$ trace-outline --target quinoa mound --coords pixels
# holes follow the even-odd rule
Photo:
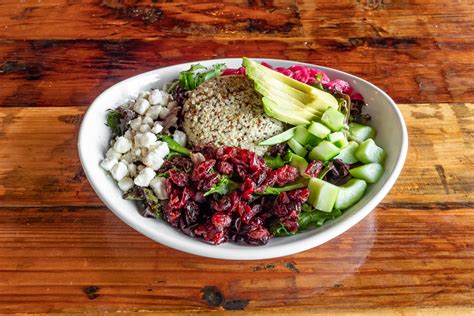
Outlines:
[[[189,142],[193,145],[211,144],[215,146],[234,146],[253,151],[260,155],[264,154],[268,147],[256,145],[261,141],[284,131],[284,124],[281,122],[267,116],[264,112],[261,97],[253,88],[253,83],[245,76],[223,76],[207,81],[191,92],[183,107],[184,120],[183,128],[187,135]]]

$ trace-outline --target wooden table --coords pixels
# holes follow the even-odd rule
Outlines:
[[[198,2],[128,1],[3,0],[0,4],[0,218],[0,312],[55,312],[59,313],[163,311],[200,312],[231,310],[317,313],[370,311],[373,315],[402,313],[426,315],[456,313],[474,314],[474,147],[474,20],[474,6],[471,1],[417,0],[411,1],[355,0],[328,1],[248,0]],[[194,60],[246,56],[291,59],[333,67],[365,78],[388,92],[398,103],[408,125],[410,145],[407,161],[396,186],[374,212],[345,234],[317,248],[293,256],[272,260],[230,262],[201,258],[164,247],[135,232],[107,210],[91,189],[80,166],[76,146],[79,125],[88,105],[104,89],[127,77],[167,65]]]

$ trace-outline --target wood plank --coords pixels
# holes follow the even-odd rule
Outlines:
[[[5,206],[88,205],[102,205],[88,183],[80,165],[76,147],[79,126],[84,107],[54,107],[49,108],[0,108],[0,204]],[[474,104],[423,104],[411,105],[401,104],[400,107],[407,123],[409,134],[409,148],[407,160],[403,172],[389,195],[385,198],[384,203],[397,207],[424,208],[423,203],[438,206],[442,204],[449,208],[451,204],[471,206],[474,201],[474,163],[473,158]]]
[[[341,38],[299,38],[272,40],[222,39],[197,40],[189,39],[102,41],[58,41],[54,40],[32,41],[0,41],[0,106],[73,106],[90,104],[100,92],[119,81],[140,73],[165,66],[189,61],[225,57],[237,57],[248,56],[289,59],[331,67],[354,74],[370,81],[387,92],[398,102],[412,103],[417,102],[471,102],[474,98],[474,36],[461,42],[455,38],[446,37],[435,39],[415,39],[407,41],[376,37],[351,39]]]
[[[274,311],[362,310],[369,308],[390,308],[456,306],[471,306],[474,298],[472,274],[474,270],[474,238],[472,209],[454,208],[448,211],[441,209],[407,211],[399,208],[378,209],[345,234],[319,247],[300,254],[278,259],[247,262],[243,261],[225,261],[201,258],[164,247],[149,240],[129,228],[105,208],[58,207],[54,208],[4,208],[0,208],[0,312],[58,312],[97,311],[98,307],[103,312],[148,310],[202,311],[223,309],[209,306],[216,302],[211,294],[221,293],[229,303],[223,306],[255,311],[270,308]]]
[[[215,36],[234,37],[248,35],[258,38],[260,33],[289,37],[301,35],[301,23],[295,0],[259,1],[246,1],[242,0],[226,1],[178,1],[168,2],[145,1],[141,2],[131,1],[105,0],[99,3],[91,0],[76,2],[57,0],[48,0],[37,3],[19,3],[13,0],[7,0],[0,3],[0,25],[5,26],[0,29],[0,38],[13,39],[65,39],[114,38],[173,37],[181,37],[189,35],[214,37]]]
[[[195,36],[201,38],[283,37],[310,36],[317,39],[323,36],[328,38],[369,37],[377,36],[419,38],[435,38],[442,36],[462,38],[474,32],[473,6],[466,2],[433,0],[401,1],[366,1],[346,0],[334,2],[281,0],[275,1],[192,1],[188,0],[168,2],[144,1],[138,3],[134,1],[105,0],[100,3],[91,0],[78,2],[62,0],[47,0],[35,3],[4,0],[0,5],[0,38],[13,39],[117,39]]]

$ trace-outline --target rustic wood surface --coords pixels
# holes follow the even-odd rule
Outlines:
[[[411,1],[356,0],[326,1],[259,0],[239,1],[135,1],[107,0],[99,1],[53,0],[31,1],[3,0],[0,7],[0,313],[65,313],[202,312],[236,310],[285,314],[289,312],[340,313],[367,312],[373,315],[415,314],[420,315],[474,314],[474,5],[469,1],[415,0]],[[405,168],[392,191],[369,216],[345,234],[315,249],[279,259],[248,262],[212,260],[186,254],[156,244],[128,227],[103,206],[85,179],[77,154],[77,135],[82,115],[98,93],[116,82],[141,72],[180,62],[241,55],[299,60],[337,68],[365,78],[384,89],[397,101],[408,126],[410,146]]]

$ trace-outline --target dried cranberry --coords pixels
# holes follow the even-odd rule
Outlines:
[[[288,183],[293,181],[297,178],[299,174],[298,169],[294,167],[289,165],[286,165],[276,170],[277,172],[277,179],[276,183],[280,186],[282,186]]]
[[[250,231],[246,234],[246,242],[250,244],[257,245],[263,245],[267,243],[271,237],[271,235],[267,229],[262,226],[257,226],[256,228]]]
[[[212,187],[218,183],[220,178],[219,174],[214,172],[215,173],[208,174],[200,180],[197,187],[199,191],[200,190],[206,192],[210,190]]]
[[[177,227],[179,223],[179,219],[181,215],[181,211],[178,209],[170,208],[168,203],[168,205],[164,210],[164,215],[165,220],[169,223],[174,227]]]
[[[256,187],[255,183],[250,179],[248,177],[244,182],[241,187],[242,195],[242,199],[248,200],[253,192],[255,191]]]
[[[214,226],[220,230],[222,230],[225,228],[229,227],[231,224],[231,217],[228,215],[222,212],[217,212],[212,216],[212,220],[211,220]]]
[[[320,173],[324,167],[323,163],[321,161],[317,160],[314,160],[310,162],[304,173],[307,175],[311,177],[317,177]]]
[[[272,157],[275,157],[279,155],[284,155],[287,150],[287,144],[285,143],[280,143],[282,144],[277,144],[272,146],[267,150],[267,154]]]
[[[278,196],[276,200],[275,199],[275,204],[287,204],[291,201],[290,200],[287,193],[285,192],[281,192]]]
[[[187,185],[189,181],[189,177],[186,173],[174,170],[170,170],[169,173],[169,179],[176,185],[180,187],[183,187]]]
[[[279,217],[285,217],[287,215],[288,211],[286,204],[278,204],[274,206],[273,211],[274,214]]]
[[[248,156],[249,158],[249,166],[251,171],[256,172],[254,171],[259,171],[265,168],[265,161],[259,156],[253,152],[249,152]]]
[[[217,164],[217,168],[220,173],[227,175],[232,175],[233,171],[233,165],[225,161],[219,161]]]
[[[200,211],[198,204],[192,201],[191,201],[186,204],[186,205],[184,209],[184,216],[186,224],[189,225],[193,224],[197,222]]]
[[[300,189],[291,191],[287,193],[288,197],[293,201],[301,203],[305,203],[307,200],[309,196],[309,190],[306,188],[302,189]]]
[[[262,209],[262,206],[258,204],[256,204],[248,211],[244,212],[244,213],[241,218],[242,218],[242,221],[247,224],[252,220],[254,216],[258,214]]]
[[[202,179],[214,166],[216,162],[216,160],[212,159],[210,159],[199,164],[195,167],[192,173],[192,178],[194,181],[198,181]]]
[[[240,202],[238,207],[236,209],[237,212],[242,219],[244,215],[251,212],[251,207],[247,204],[244,202]]]
[[[205,145],[198,145],[193,147],[193,152],[198,152],[204,155],[206,159],[214,159],[216,155],[216,148],[213,146],[209,144]]]
[[[225,212],[231,209],[232,205],[231,197],[229,196],[223,196],[223,197],[216,201],[212,201],[211,204],[211,206],[215,211],[220,212]]]
[[[242,179],[244,179],[248,177],[248,175],[247,171],[245,167],[240,165],[236,165],[235,168],[239,177]]]
[[[198,236],[202,237],[204,240],[213,242],[216,245],[226,241],[228,237],[225,231],[221,231],[216,228],[212,223],[206,223],[208,224],[203,224],[199,225],[195,228],[194,233]]]

